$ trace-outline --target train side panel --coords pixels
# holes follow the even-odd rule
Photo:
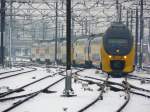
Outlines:
[[[85,64],[86,57],[85,53],[86,43],[85,45],[85,40],[77,40],[74,44],[74,63],[77,64],[81,64],[79,65]]]
[[[61,44],[61,63],[66,64],[66,41],[63,41]]]
[[[90,56],[90,60],[92,60],[92,64],[95,66],[100,66],[101,59],[100,54],[100,48],[101,44],[100,46],[101,42],[101,39],[100,38],[96,38],[92,40],[90,44],[90,54],[89,54]]]
[[[55,61],[55,43],[54,42],[50,42],[49,47],[49,58],[51,63],[54,63]]]

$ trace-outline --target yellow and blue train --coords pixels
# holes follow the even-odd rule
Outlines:
[[[86,65],[90,66],[92,65],[101,67],[102,71],[106,72],[109,74],[120,74],[129,73],[133,71],[134,69],[134,63],[135,51],[134,40],[132,35],[128,28],[123,24],[121,23],[113,23],[106,31],[103,36],[98,35],[87,38],[83,38],[77,39],[72,42],[72,46],[71,51],[72,49],[72,56],[71,54],[72,60],[72,64],[75,65]],[[55,48],[54,41],[50,41],[50,42],[45,43],[45,44],[41,42],[32,48],[32,60],[37,60],[51,62],[55,62],[55,58],[54,57],[55,53],[54,46]],[[66,63],[66,41],[64,40],[58,42],[58,49],[57,47],[58,55],[58,59],[57,61],[61,63]],[[43,53],[45,57],[41,57],[43,56]]]
[[[102,44],[101,52],[102,68],[103,71],[109,73],[107,74],[120,75],[132,72],[134,71],[135,56],[135,52],[134,39],[131,33],[127,27],[124,24],[120,23],[113,23],[107,30],[104,35],[103,37]]]

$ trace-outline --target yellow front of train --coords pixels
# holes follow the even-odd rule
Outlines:
[[[135,53],[135,49],[133,35],[132,37],[131,33],[126,26],[121,23],[114,23],[109,27],[105,33],[102,41],[101,54],[101,58],[102,62],[101,63],[102,67],[102,71],[103,71],[111,75],[121,75],[129,73],[134,71]]]

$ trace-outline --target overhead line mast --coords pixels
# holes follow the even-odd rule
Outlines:
[[[4,42],[3,44],[4,40],[4,36],[5,26],[5,5],[6,1],[5,0],[1,0],[1,63],[3,68],[4,66]]]
[[[66,72],[65,85],[64,96],[68,97],[73,96],[74,96],[74,93],[72,87],[72,78],[71,63],[71,35],[72,37],[71,32],[71,0],[66,0],[66,64],[67,62],[66,67]]]
[[[55,20],[56,18],[55,23],[55,64],[57,64],[57,43],[58,33],[57,28],[58,30],[58,0],[56,0],[56,13],[55,11],[56,15],[56,16]]]
[[[144,23],[143,10],[143,0],[141,0],[140,7],[140,50],[139,63],[139,68],[142,69],[143,53],[142,55],[143,51],[143,43],[144,29]]]

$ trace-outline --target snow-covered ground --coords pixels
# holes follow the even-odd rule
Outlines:
[[[4,68],[0,68],[0,73],[7,72],[11,71],[20,70],[20,68],[11,67],[13,68],[11,68],[8,67]]]
[[[100,92],[98,86],[93,84],[94,85],[90,85],[85,82],[79,81],[78,80],[75,84],[73,79],[72,81],[72,86],[74,91],[77,96],[71,97],[63,97],[63,92],[65,88],[65,80],[63,80],[63,81],[54,86],[48,89],[51,91],[56,91],[53,93],[41,93],[32,99],[24,103],[18,107],[10,111],[11,112],[77,112],[88,104],[90,103],[97,98]],[[124,100],[125,93],[120,91],[118,92],[111,91],[109,88],[106,88],[104,95],[103,100],[100,100],[94,105],[85,111],[88,112],[114,112],[124,103],[125,99]],[[14,77],[2,80],[0,80],[0,87],[8,87],[11,89],[17,88],[34,81],[46,76],[56,73],[57,71],[59,71],[54,68],[50,68],[50,72],[47,72],[46,68],[35,67],[38,69],[35,71]],[[123,112],[149,112],[150,108],[150,99],[144,97],[131,94],[131,99],[127,105]],[[59,75],[55,75],[35,84],[30,86],[26,88],[22,92],[14,93],[5,97],[10,97],[30,93],[39,90],[56,81],[61,78],[63,77]],[[99,70],[91,69],[87,70],[85,70],[79,73],[80,75],[84,76],[88,76],[102,79],[106,79],[107,75],[103,73]],[[19,98],[21,99],[7,101],[3,102],[0,102],[0,112],[1,112],[12,105],[16,102],[25,98]],[[130,83],[139,87],[141,87],[150,90],[150,84],[141,84],[140,81],[135,80],[131,79],[128,79],[129,83]],[[108,80],[120,83],[125,79],[123,78],[111,78]],[[139,75],[142,76],[150,77],[150,74],[148,74],[144,72],[134,72],[133,74]],[[25,72],[31,68],[23,68]],[[73,70],[72,72],[76,71],[77,70]]]

